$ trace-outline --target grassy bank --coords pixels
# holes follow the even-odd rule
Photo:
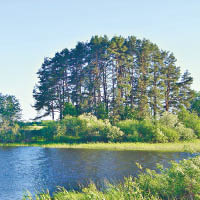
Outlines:
[[[49,143],[45,142],[29,143],[8,143],[2,144],[1,142],[0,146],[33,146],[49,148],[62,148],[83,149],[94,149],[115,150],[126,150],[145,151],[149,151],[170,152],[189,152],[193,151],[196,152],[200,152],[200,139],[197,139],[189,142],[163,143],[139,143],[141,142],[135,143],[82,143],[78,144],[58,143]]]
[[[173,162],[172,161],[170,169],[165,169],[161,166],[157,167],[160,169],[160,173],[157,173],[153,170],[148,169],[144,171],[138,163],[138,166],[141,171],[138,177],[134,178],[130,177],[125,179],[121,184],[115,185],[108,184],[107,188],[102,191],[98,190],[94,184],[92,184],[82,190],[81,192],[69,191],[62,189],[59,191],[54,193],[52,198],[48,193],[39,194],[36,197],[37,200],[95,200],[112,200],[116,199],[123,200],[163,200],[170,199],[191,200],[195,200],[200,199],[200,156],[187,160],[183,160],[179,163]],[[24,196],[24,200],[33,200],[32,195]]]

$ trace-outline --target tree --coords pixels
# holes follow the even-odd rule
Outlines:
[[[166,111],[168,111],[172,112],[178,109],[179,101],[179,95],[180,85],[178,82],[180,78],[181,74],[180,72],[180,68],[176,66],[176,59],[172,53],[167,52],[163,52],[164,60],[164,69],[163,73],[165,74],[164,80],[165,86],[165,103],[164,107]]]
[[[11,95],[4,95],[0,93],[0,121],[2,122],[6,122],[6,121],[10,123],[15,123],[13,122],[17,121],[21,119],[21,108],[19,102],[16,98],[15,96]]]
[[[163,107],[162,102],[163,104],[164,98],[164,86],[163,62],[163,57],[162,53],[156,45],[153,45],[152,50],[152,56],[151,60],[152,60],[150,67],[149,74],[150,78],[149,85],[149,100],[151,109],[154,119],[156,119],[156,117],[161,111]]]
[[[195,93],[191,88],[191,86],[193,82],[193,77],[192,79],[190,72],[189,74],[188,69],[182,76],[181,80],[179,84],[180,90],[179,94],[180,104],[186,107],[187,108],[191,107],[190,106],[190,104],[193,99],[195,95]]]
[[[190,110],[196,112],[200,118],[200,92],[196,92],[195,95],[194,99],[191,101],[191,105]]]
[[[76,107],[74,106],[70,103],[66,102],[64,105],[63,116],[69,115],[73,116],[77,116],[77,114]]]
[[[121,114],[123,114],[123,109],[126,98],[130,93],[130,87],[129,83],[130,81],[130,77],[128,71],[128,69],[130,66],[131,57],[126,53],[128,49],[125,44],[125,39],[121,37],[113,37],[111,41],[110,45],[108,49],[112,62],[112,94],[113,92],[112,105],[113,111],[112,113],[113,117],[117,120],[119,119]]]
[[[110,118],[113,122],[124,119],[131,118],[138,118],[142,119],[151,116],[155,117],[165,111],[176,112],[182,106],[189,108],[193,93],[191,89],[192,78],[188,71],[181,76],[180,67],[176,67],[176,59],[173,53],[167,52],[159,49],[157,45],[145,39],[141,40],[133,36],[127,38],[115,36],[110,39],[106,36],[93,36],[89,42],[78,42],[75,48],[68,50],[67,48],[57,53],[51,58],[45,58],[44,62],[38,72],[38,82],[33,91],[33,96],[35,100],[34,108],[39,112],[38,118],[49,115],[51,115],[53,120],[57,115],[61,120],[65,114],[70,114],[69,107],[76,107],[76,115],[84,113],[91,113],[100,118]]]
[[[138,113],[138,117],[140,118],[144,118],[149,115],[148,96],[148,88],[150,80],[149,72],[151,61],[151,52],[152,44],[147,40],[143,40],[138,43],[137,60],[138,68],[139,66],[138,71],[137,77],[138,75],[137,90],[137,96],[136,96],[138,103],[137,101],[138,109],[137,107]]]
[[[41,116],[41,114],[34,119],[42,118],[51,114],[53,121],[55,117],[54,117],[56,110],[56,102],[55,104],[56,94],[55,85],[53,81],[52,65],[53,65],[52,59],[48,58],[45,58],[43,63],[42,66],[37,73],[38,75],[39,81],[34,88],[33,92],[33,96],[35,100],[35,104],[32,106],[35,108],[37,112],[44,111],[44,112]]]

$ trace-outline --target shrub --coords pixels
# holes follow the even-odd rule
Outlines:
[[[180,140],[191,140],[196,138],[196,136],[194,132],[191,128],[187,128],[181,123],[180,123],[175,127],[177,128],[175,128],[177,132],[178,132],[180,136]]]
[[[19,141],[21,136],[20,130],[20,126],[16,123],[11,124],[7,121],[5,121],[0,124],[0,141],[3,142],[12,142]]]
[[[174,114],[168,112],[164,112],[162,116],[160,118],[159,123],[166,127],[174,128],[178,122],[178,116]]]
[[[54,136],[56,136],[57,132],[57,125],[58,123],[54,121],[49,121],[47,126],[46,126],[42,129],[39,131],[37,129],[37,132],[41,132],[41,136],[43,136],[46,140],[50,141],[53,140]]]
[[[200,119],[196,113],[191,113],[185,109],[183,107],[182,110],[178,113],[178,117],[181,122],[188,128],[189,128],[193,129],[195,133],[198,137],[199,139],[200,137]]]
[[[83,114],[77,117],[67,116],[62,120],[62,121],[58,123],[57,128],[57,136],[65,136],[63,135],[70,136],[74,136],[78,137],[79,136],[84,138],[88,138],[88,140],[92,140],[93,138],[95,141],[98,136],[100,140],[109,141],[107,140],[114,141],[119,141],[123,135],[124,134],[118,127],[112,126],[110,122],[107,120],[99,120],[94,116],[90,114]]]
[[[167,138],[156,124],[155,124],[150,120],[149,119],[138,122],[140,121],[134,120],[126,120],[118,122],[117,125],[120,129],[122,131],[125,133],[125,140],[135,142],[139,141],[152,142],[166,142],[168,141]]]
[[[171,142],[175,142],[179,140],[180,139],[180,135],[179,134],[176,130],[176,129],[171,128],[163,126],[160,126],[160,129],[165,136],[167,140],[167,141]]]
[[[101,132],[101,135],[104,135],[108,140],[113,141],[119,141],[123,138],[121,137],[125,134],[120,130],[121,129],[115,126],[112,126],[109,121],[110,120],[106,120],[104,121],[105,125],[103,132]]]
[[[125,134],[126,135],[132,135],[136,130],[137,132],[137,127],[139,123],[137,120],[124,120],[119,122],[115,125],[121,129],[119,130],[122,130]]]
[[[138,124],[138,131],[140,138],[141,136],[142,141],[147,141],[145,142],[151,141],[155,141],[155,137],[157,129],[156,128],[150,121],[146,120],[142,121]]]
[[[78,117],[73,117],[68,115],[59,123],[62,124],[61,127],[63,130],[60,130],[61,135],[80,136],[84,136],[86,133],[86,121],[82,119],[81,119]]]
[[[119,122],[115,125],[120,128],[120,130],[124,132],[125,140],[132,142],[135,142],[140,141],[138,130],[138,126],[139,122],[136,120],[124,120]]]

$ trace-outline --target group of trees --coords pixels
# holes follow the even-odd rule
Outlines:
[[[2,140],[2,138],[5,140],[15,137],[16,134],[18,134],[19,126],[16,122],[20,120],[21,116],[21,109],[19,101],[17,100],[15,96],[11,95],[4,95],[0,93],[0,140]]]
[[[14,122],[19,120],[21,117],[21,109],[19,101],[17,100],[15,96],[11,95],[4,95],[0,93],[0,121],[1,123],[6,121],[10,122]]]
[[[55,54],[54,58],[45,58],[44,62],[38,72],[39,81],[36,85],[33,91],[33,96],[35,100],[34,108],[38,111],[38,116],[34,119],[39,119],[45,116],[51,115],[53,120],[59,116],[60,121],[51,121],[46,124],[39,122],[40,126],[34,127],[28,123],[19,122],[21,115],[21,110],[19,102],[14,96],[0,94],[0,141],[32,141],[32,139],[55,140],[78,138],[82,141],[141,141],[166,142],[193,139],[197,137],[200,138],[200,93],[194,92],[191,88],[193,79],[188,71],[182,74],[179,67],[176,64],[176,59],[172,53],[162,50],[155,44],[146,39],[140,40],[133,36],[126,38],[116,36],[110,39],[106,36],[101,37],[95,36],[88,42],[80,42],[71,50],[65,49]]]
[[[133,36],[126,38],[116,36],[110,39],[106,36],[93,36],[89,42],[78,42],[75,48],[71,49],[65,49],[55,54],[54,58],[45,58],[44,62],[38,72],[39,81],[36,85],[33,91],[35,102],[34,107],[40,114],[37,118],[50,115],[55,119],[55,113],[59,113],[60,119],[70,110],[69,112],[75,115],[87,112],[91,113],[100,118],[104,119],[108,117],[114,121],[121,120],[135,116],[140,119],[150,115],[155,117],[165,111],[174,112],[181,107],[189,108],[190,103],[194,96],[194,92],[191,88],[193,79],[187,70],[183,75],[180,71],[180,67],[176,67],[176,59],[172,53],[162,50],[155,44],[146,39],[140,40]]]

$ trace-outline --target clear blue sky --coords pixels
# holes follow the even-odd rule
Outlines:
[[[4,94],[13,94],[19,99],[23,109],[23,119],[29,119],[35,117],[35,112],[31,105],[33,104],[32,91],[37,79],[36,73],[42,64],[44,57],[48,57],[53,56],[56,51],[59,51],[66,47],[71,48],[79,41],[84,41],[89,40],[92,35],[102,35],[107,34],[108,36],[119,35],[125,36],[134,35],[141,39],[146,38],[159,45],[160,48],[173,52],[178,60],[177,64],[181,67],[182,71],[188,69],[194,78],[193,89],[200,90],[200,11],[200,1],[198,0],[112,0],[12,0],[0,0],[0,92]]]

